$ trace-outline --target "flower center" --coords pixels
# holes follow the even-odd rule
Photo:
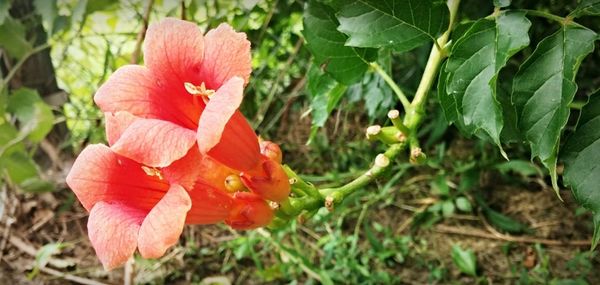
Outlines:
[[[187,92],[195,96],[201,96],[211,98],[212,96],[215,92],[215,90],[209,89],[207,89],[204,82],[203,82],[199,85],[195,85],[189,82],[184,82],[184,86]]]
[[[151,176],[155,176],[159,178],[161,180],[163,180],[163,178],[162,174],[159,169],[153,167],[141,166],[142,170],[147,174],[145,175]]]

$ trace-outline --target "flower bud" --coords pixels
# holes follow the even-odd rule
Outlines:
[[[234,229],[240,230],[253,229],[265,226],[269,224],[273,218],[274,214],[273,211],[266,201],[254,193],[246,192],[239,192],[234,194],[234,206],[233,206],[229,216],[225,221],[229,225]]]
[[[277,202],[280,202],[288,198],[291,190],[289,179],[280,164],[265,157],[261,163],[261,167],[260,171],[244,172],[241,176],[243,184],[255,193],[266,199]]]
[[[282,152],[280,148],[277,144],[270,141],[260,141],[260,153],[272,160],[280,164],[282,163]]]

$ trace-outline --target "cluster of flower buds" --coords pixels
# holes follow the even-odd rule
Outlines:
[[[250,229],[268,225],[275,215],[269,204],[285,202],[291,192],[288,178],[281,166],[282,152],[276,143],[260,140],[238,109],[242,101],[244,87],[248,82],[251,71],[250,44],[245,34],[235,32],[228,24],[223,24],[203,35],[195,24],[177,19],[167,19],[148,27],[143,48],[145,65],[127,65],[119,68],[97,92],[93,99],[105,114],[108,146],[97,144],[86,147],[76,160],[67,178],[67,182],[85,209],[89,211],[88,234],[96,253],[106,269],[112,269],[125,263],[137,249],[144,258],[157,258],[178,241],[185,224],[210,224],[224,222],[236,229]]]

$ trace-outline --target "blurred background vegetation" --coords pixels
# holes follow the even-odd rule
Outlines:
[[[120,269],[104,273],[85,234],[86,214],[63,181],[77,153],[87,144],[105,142],[102,114],[92,101],[95,90],[119,67],[133,62],[146,21],[153,22],[168,16],[196,22],[204,32],[225,21],[246,34],[252,43],[253,74],[241,109],[261,136],[282,144],[285,162],[311,182],[328,186],[340,185],[359,174],[384,147],[363,139],[366,126],[386,123],[385,114],[399,103],[382,79],[370,71],[361,83],[349,87],[330,114],[313,111],[328,102],[312,92],[306,74],[318,71],[304,45],[302,26],[303,0],[183,0],[0,0],[0,182],[0,284],[122,283],[124,279],[144,284],[247,284],[251,283],[316,284],[600,284],[598,251],[588,252],[591,229],[590,215],[576,205],[567,190],[561,192],[566,201],[562,204],[553,194],[545,170],[529,160],[525,146],[518,144],[510,145],[511,161],[504,161],[492,144],[463,137],[446,122],[434,96],[430,96],[427,120],[420,132],[429,161],[417,168],[401,161],[394,165],[385,178],[360,191],[331,213],[323,209],[281,229],[235,232],[222,225],[187,227],[179,245],[158,260],[136,259],[132,273]],[[386,50],[382,56],[396,81],[410,97],[416,89],[429,52],[429,46],[399,55]],[[578,77],[579,91],[576,100],[580,105],[600,84],[600,47],[583,62]],[[574,0],[514,1],[511,7],[543,10],[565,16],[578,2]],[[486,16],[493,11],[492,0],[461,1],[461,20],[466,21]],[[537,42],[552,31],[551,22],[532,18],[531,40]],[[600,32],[600,20],[584,17],[581,23]],[[520,61],[533,51],[531,47],[515,57]],[[506,74],[515,73],[517,61],[506,68]]]

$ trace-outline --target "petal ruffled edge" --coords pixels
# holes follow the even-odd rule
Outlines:
[[[200,118],[198,126],[197,137],[198,145],[201,153],[205,154],[217,144],[221,139],[222,134],[227,124],[242,102],[243,96],[243,80],[237,76],[228,81],[219,89],[215,93],[207,104]]]
[[[190,82],[199,85],[200,73],[204,55],[204,37],[198,26],[194,23],[174,18],[167,18],[156,23],[151,24],[148,28],[143,45],[144,61],[146,65],[156,77],[162,78],[166,83],[175,85],[182,88],[184,82]]]
[[[154,119],[139,119],[134,122],[124,131],[119,139],[111,147],[112,150],[121,155],[151,167],[165,167],[169,165],[174,161],[183,157],[194,144],[196,140],[196,136],[195,132],[170,122]]]
[[[230,25],[223,23],[216,28],[209,31],[205,37],[205,45],[204,58],[201,71],[202,77],[208,88],[213,89],[217,89],[223,84],[235,76],[242,78],[247,85],[252,68],[251,57],[251,44],[247,39],[246,34],[236,32]]]
[[[146,67],[138,65],[126,65],[117,69],[97,91],[93,99],[103,112],[111,112],[126,111],[137,116],[148,117],[153,117],[157,115],[152,113],[155,109],[153,101],[157,91],[156,81],[150,72]]]
[[[120,111],[115,113],[111,113],[109,112],[105,113],[105,130],[106,136],[109,146],[113,145],[121,136],[130,125],[135,121],[140,118],[131,114],[130,112]]]
[[[187,213],[191,208],[192,204],[190,197],[184,188],[174,183],[166,194],[148,214],[142,223],[139,231],[138,244],[138,248],[141,254],[145,258],[158,258],[164,255],[167,249],[177,243],[184,227]]]
[[[142,211],[119,204],[111,204],[104,202],[99,202],[95,204],[90,213],[87,226],[88,230],[88,235],[92,245],[105,270],[111,270],[124,264],[134,253],[138,243],[138,234],[142,220],[147,213]]]

